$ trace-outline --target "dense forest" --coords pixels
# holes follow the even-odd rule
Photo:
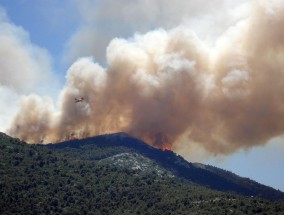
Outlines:
[[[284,201],[268,200],[256,197],[247,197],[228,192],[223,192],[210,189],[175,175],[171,172],[154,161],[139,154],[132,149],[123,146],[111,147],[105,147],[89,144],[85,148],[71,147],[45,147],[38,145],[30,145],[1,133],[0,138],[0,192],[1,196],[0,203],[0,214],[133,214],[243,214],[284,214]]]

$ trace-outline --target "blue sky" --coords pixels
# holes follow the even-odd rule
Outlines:
[[[34,0],[30,1],[23,0],[17,1],[2,0],[0,5],[4,8],[11,22],[18,26],[23,28],[27,32],[32,43],[45,49],[51,54],[53,62],[53,66],[57,73],[62,73],[64,75],[66,69],[70,66],[62,60],[66,47],[66,43],[79,26],[80,21],[79,12],[74,1],[65,0],[59,1],[53,0],[49,1],[43,0],[38,1]]]
[[[54,100],[58,99],[58,94],[65,84],[65,77],[68,69],[79,57],[91,57],[103,67],[108,64],[106,57],[108,45],[113,38],[125,38],[129,41],[137,33],[143,34],[156,29],[161,29],[169,30],[177,26],[182,25],[193,30],[206,45],[210,46],[214,45],[216,40],[233,25],[248,16],[248,1],[239,1],[235,0],[225,1],[216,8],[216,1],[210,1],[205,7],[202,2],[194,1],[177,1],[175,6],[171,6],[171,1],[149,1],[143,0],[131,1],[127,0],[115,1],[109,0],[103,1],[94,0],[0,0],[0,8],[2,12],[2,23],[9,25],[8,33],[12,32],[19,44],[20,49],[27,52],[27,63],[23,60],[21,68],[17,68],[15,73],[9,75],[22,76],[17,72],[27,65],[37,71],[22,71],[23,75],[28,78],[32,86],[21,85],[12,87],[19,83],[17,78],[4,82],[5,74],[1,74],[4,81],[0,82],[0,99],[10,104],[11,110],[6,110],[0,102],[0,110],[4,112],[0,120],[5,121],[11,120],[8,116],[13,116],[18,110],[17,101],[22,95],[37,94],[50,97]],[[201,152],[199,158],[195,156],[181,152],[188,160],[206,163],[229,170],[244,177],[248,177],[259,182],[284,191],[284,173],[283,169],[284,161],[284,139],[277,137],[263,145],[237,149],[232,154],[215,156]],[[220,8],[224,11],[223,15],[219,15]],[[38,69],[38,64],[47,66]],[[54,87],[49,91],[50,85],[54,83]],[[228,16],[225,20],[223,16]],[[13,97],[13,101],[8,100]]]

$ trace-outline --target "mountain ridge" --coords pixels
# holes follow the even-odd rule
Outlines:
[[[174,214],[194,215],[251,214],[283,214],[284,210],[283,201],[267,200],[257,197],[251,198],[229,192],[223,192],[214,190],[181,177],[176,174],[172,174],[173,170],[164,168],[157,162],[137,152],[133,137],[128,137],[125,142],[125,136],[117,135],[107,135],[81,140],[75,140],[55,145],[38,145],[28,144],[16,138],[0,133],[0,214],[64,214],[68,215],[87,214],[93,215],[98,214],[163,214],[167,215]],[[146,145],[138,140],[137,144],[140,148],[140,152],[149,150],[153,155],[163,153],[161,159],[168,163],[174,158],[183,166],[192,168],[192,164],[185,162],[169,151],[163,152]],[[131,142],[132,148],[128,147]]]
[[[54,148],[72,147],[77,148],[85,144],[95,144],[102,147],[119,146],[127,147],[153,160],[167,170],[180,177],[203,186],[220,191],[231,192],[248,196],[256,196],[269,199],[284,199],[284,194],[280,191],[247,178],[238,176],[235,174],[225,170],[205,164],[202,168],[196,163],[191,163],[187,161],[181,156],[169,150],[163,150],[155,148],[138,139],[127,134],[127,133],[120,132],[118,133],[99,135],[97,136],[79,140],[77,139],[55,144],[49,144],[45,147]]]

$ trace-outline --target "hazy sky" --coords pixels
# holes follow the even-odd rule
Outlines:
[[[250,84],[249,79],[254,73],[248,69],[258,68],[261,74],[267,71],[264,67],[283,72],[270,77],[272,81],[284,78],[284,65],[280,59],[284,52],[281,31],[267,36],[264,22],[272,22],[276,29],[284,25],[279,21],[273,21],[273,17],[284,18],[279,15],[278,7],[284,8],[283,0],[175,0],[148,0],[0,0],[0,130],[5,131],[13,121],[16,114],[31,110],[35,106],[42,117],[38,118],[29,113],[30,119],[35,124],[39,122],[38,128],[50,134],[55,132],[49,128],[58,123],[54,118],[61,114],[60,120],[66,126],[73,121],[66,121],[64,114],[74,113],[74,109],[70,109],[62,114],[57,111],[72,104],[72,98],[80,92],[91,89],[99,95],[102,83],[108,86],[106,79],[117,78],[110,85],[115,91],[126,93],[130,97],[136,97],[126,88],[137,89],[127,85],[125,89],[114,85],[119,78],[111,75],[113,70],[121,70],[120,62],[127,62],[125,68],[136,67],[136,61],[143,61],[141,68],[155,71],[152,64],[140,53],[146,51],[155,57],[154,64],[167,72],[167,77],[159,76],[160,80],[156,80],[142,71],[137,72],[135,81],[141,81],[143,93],[157,89],[157,83],[167,86],[156,91],[158,98],[163,101],[162,92],[172,86],[179,86],[167,78],[175,79],[178,75],[167,70],[184,71],[190,70],[194,84],[206,76],[206,87],[202,90],[209,91],[213,88],[218,88],[218,84],[212,84],[211,75],[214,71],[209,65],[208,61],[215,61],[214,67],[221,68],[216,77],[223,86],[223,93],[233,95],[233,99],[243,92],[239,90]],[[192,125],[176,123],[177,131],[167,127],[163,130],[172,132],[170,138],[180,143],[172,148],[190,161],[198,161],[220,167],[284,191],[284,145],[281,136],[284,132],[278,124],[282,122],[280,116],[284,116],[278,105],[276,111],[272,105],[267,108],[279,122],[267,121],[268,125],[252,131],[248,134],[231,133],[243,125],[237,120],[223,120],[225,114],[212,115],[206,110],[207,118],[192,119],[200,112],[195,110],[200,102],[193,93],[181,93],[182,100],[187,95],[191,100],[189,104],[178,101],[179,106],[172,106],[182,113],[191,112],[185,118],[191,120],[209,133],[218,134],[220,127],[213,129],[208,127],[214,125],[210,117],[220,120],[229,129],[221,128],[229,134],[223,138],[236,143],[224,146],[211,137],[201,137],[197,125]],[[274,97],[267,102],[275,105],[283,96],[277,93],[281,87],[268,88],[269,81],[265,82],[260,77],[250,90],[258,98],[252,101],[261,106],[268,98],[258,99],[259,93],[253,92],[260,86],[270,93],[267,97]],[[268,61],[264,55],[251,54],[243,58],[244,49],[238,46],[253,49],[258,53],[257,47],[261,47],[279,61]],[[140,137],[144,135],[141,125],[153,125],[141,117],[128,128]],[[195,61],[185,62],[178,57],[183,46],[188,47],[187,58],[191,58]],[[93,106],[89,105],[79,115],[83,119],[88,118]],[[136,57],[133,61],[117,58],[122,51],[126,55]],[[162,48],[166,45],[174,50],[174,55],[168,56]],[[256,18],[264,7],[267,18],[260,21]],[[227,108],[237,107],[246,111],[244,106],[229,102]],[[128,108],[133,99],[125,102],[125,106],[116,108],[117,111]],[[209,141],[200,147],[195,144],[187,144],[190,140],[194,142]],[[253,120],[254,111],[240,116]],[[188,134],[190,129],[191,140],[180,138],[180,134]],[[222,60],[231,62],[227,65],[221,65],[217,58],[222,55]],[[25,118],[16,116],[17,124],[24,124]],[[95,115],[93,119],[107,125],[106,121]],[[247,64],[248,71],[234,68]],[[79,79],[89,87],[79,85],[74,77]],[[135,100],[135,105],[143,105],[144,100]],[[265,41],[271,48],[253,41]],[[106,101],[96,98],[95,106]],[[152,106],[156,107],[156,101],[146,100]],[[226,75],[222,74],[228,66],[231,70]],[[103,92],[104,97],[109,95],[111,89]],[[251,56],[258,56],[260,60],[251,60]],[[214,102],[205,102],[212,109]],[[88,82],[94,75],[96,76],[95,82]],[[254,136],[254,132],[259,134],[261,141]],[[235,139],[244,138],[240,145]],[[124,71],[117,73],[120,77],[124,77]],[[202,124],[203,120],[209,122],[207,127]],[[178,109],[183,105],[192,109]],[[177,114],[177,118],[182,122],[182,115]],[[252,31],[257,33],[256,37],[251,37]],[[108,100],[115,102],[113,94]],[[159,108],[154,117],[163,111]],[[201,75],[194,74],[198,70],[202,71]],[[219,112],[224,109],[218,107],[215,111]],[[118,112],[108,112],[110,116]],[[256,3],[259,9],[253,9]],[[166,90],[166,95],[173,93]],[[181,86],[180,91],[187,90]],[[172,102],[172,98],[164,100]],[[248,122],[248,126],[256,124]],[[226,113],[233,115],[234,111]],[[179,84],[185,83],[180,79]],[[105,72],[111,74],[106,77]],[[278,66],[271,67],[272,63]],[[85,69],[78,70],[80,66]],[[207,69],[211,71],[202,73]],[[167,118],[166,114],[161,117]],[[272,52],[277,49],[277,53]]]

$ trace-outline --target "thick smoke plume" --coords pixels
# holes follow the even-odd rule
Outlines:
[[[46,88],[46,83],[52,80],[55,88],[56,82],[51,73],[51,60],[47,51],[33,44],[30,40],[29,34],[21,27],[17,26],[10,21],[5,11],[0,4],[0,83],[0,130],[3,131],[12,120],[12,116],[17,112],[17,101],[20,95],[33,92],[36,88],[38,91],[44,91]]]
[[[168,31],[160,29],[142,35],[138,34],[129,40],[121,39],[113,39],[107,49],[107,67],[105,68],[94,62],[93,58],[82,58],[76,61],[68,70],[66,84],[59,98],[59,109],[55,108],[51,100],[33,95],[22,99],[21,108],[9,130],[10,134],[34,143],[45,142],[56,142],[71,138],[77,138],[112,132],[124,131],[142,139],[157,147],[163,148],[179,144],[180,139],[187,138],[187,144],[199,144],[211,153],[220,154],[225,154],[233,152],[240,148],[245,148],[266,143],[270,139],[284,133],[284,9],[283,1],[272,0],[254,3],[250,17],[229,28],[219,39],[214,47],[209,47],[193,32],[185,27],[178,27]],[[75,103],[74,98],[85,98],[82,102]]]

